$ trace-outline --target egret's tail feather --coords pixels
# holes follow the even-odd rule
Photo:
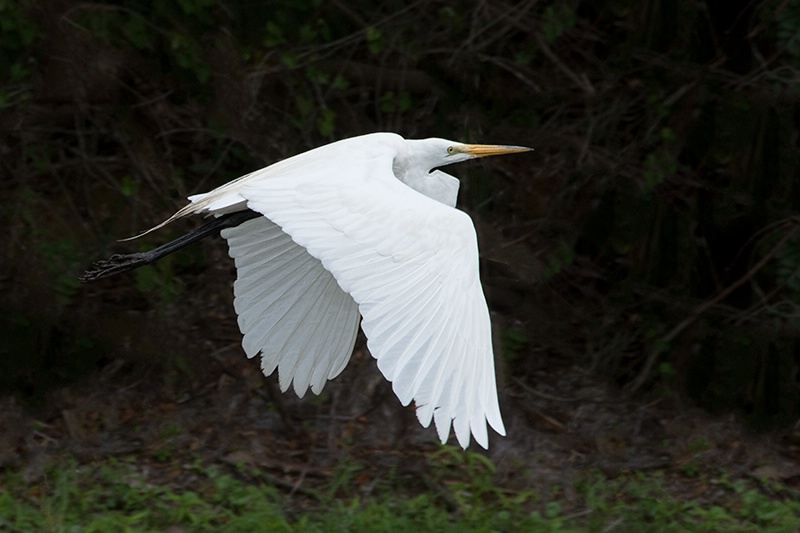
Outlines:
[[[178,219],[201,211],[204,206],[199,203],[190,203],[179,210],[167,219],[153,227],[131,237],[120,239],[117,242],[124,242],[134,240],[162,228],[172,222]]]

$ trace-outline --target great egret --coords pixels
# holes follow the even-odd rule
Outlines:
[[[505,435],[496,388],[489,313],[480,282],[476,233],[470,216],[454,208],[460,181],[436,168],[476,157],[529,151],[526,147],[464,144],[443,139],[407,140],[393,133],[374,133],[335,142],[281,161],[241,177],[204,194],[189,196],[190,203],[141,236],[191,214],[213,214],[217,219],[198,230],[150,252],[116,256],[97,264],[82,279],[95,279],[143,265],[220,229],[237,267],[234,303],[247,357],[262,354],[261,366],[266,376],[278,369],[280,389],[285,392],[291,383],[301,398],[309,387],[315,394],[342,371],[352,354],[360,318],[372,356],[404,406],[415,400],[418,421],[427,428],[433,418],[441,442],[447,442],[452,422],[459,445],[466,449],[472,434],[481,446],[488,449],[487,420],[497,433]]]

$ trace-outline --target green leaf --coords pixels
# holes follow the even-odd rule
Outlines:
[[[367,48],[370,53],[374,55],[379,55],[384,50],[385,46],[383,33],[380,29],[373,27],[369,27],[366,31]]]
[[[542,24],[543,37],[548,44],[552,43],[557,39],[568,29],[574,26],[576,22],[576,16],[571,6],[566,3],[560,2],[549,6],[544,10]]]
[[[126,197],[133,197],[137,194],[138,188],[138,184],[130,175],[126,175],[122,177],[120,184],[121,189],[121,193]]]
[[[317,127],[319,132],[322,136],[327,137],[331,135],[334,130],[336,113],[328,108],[322,110],[317,120]]]

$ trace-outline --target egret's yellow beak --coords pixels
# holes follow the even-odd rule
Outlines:
[[[473,157],[481,157],[499,155],[532,151],[532,148],[517,146],[493,145],[467,144],[462,147],[463,152]]]

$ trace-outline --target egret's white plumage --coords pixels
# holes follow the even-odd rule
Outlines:
[[[467,448],[471,433],[482,447],[488,447],[486,420],[499,434],[505,434],[497,397],[489,314],[480,283],[476,234],[471,219],[455,207],[459,181],[435,168],[475,157],[528,150],[520,147],[462,144],[442,139],[408,140],[391,133],[377,133],[338,141],[276,163],[203,194],[191,196],[189,204],[153,230],[180,217],[198,213],[220,215],[250,208],[264,215],[222,232],[236,264],[235,307],[247,357],[261,353],[265,375],[277,370],[283,392],[292,384],[300,397],[309,389],[318,394],[327,380],[339,375],[352,353],[360,315],[370,351],[404,406],[414,400],[419,420],[425,428],[434,420],[440,440],[447,441],[452,423],[460,446]]]

